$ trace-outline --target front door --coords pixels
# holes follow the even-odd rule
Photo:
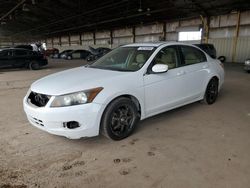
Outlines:
[[[184,73],[183,67],[178,67],[180,59],[177,46],[169,46],[162,49],[156,56],[149,67],[149,73],[144,76],[145,100],[145,108],[146,116],[148,117],[175,107],[181,104],[181,100],[183,99],[185,95],[184,91],[185,91],[184,77]],[[164,73],[157,73],[157,74],[150,72],[154,64],[164,64],[168,65],[169,70]]]

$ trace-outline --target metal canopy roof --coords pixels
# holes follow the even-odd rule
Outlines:
[[[100,29],[109,29],[124,26],[129,26],[144,23],[148,23],[157,21],[170,20],[193,17],[201,15],[205,16],[209,16],[227,13],[234,11],[250,9],[250,4],[249,0],[118,0],[94,0],[90,1],[86,0],[4,0],[0,2],[0,38],[6,37],[16,39],[20,39],[26,37],[30,37],[34,38],[39,37],[60,35],[70,33],[95,30]]]

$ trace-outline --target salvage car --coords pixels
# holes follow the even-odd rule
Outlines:
[[[91,53],[89,51],[85,50],[73,50],[75,51],[68,52],[65,56],[64,58],[68,60],[75,59],[86,59]]]
[[[59,50],[56,48],[50,48],[52,49],[48,49],[44,51],[44,55],[47,57],[53,57],[54,55],[59,53]]]
[[[195,44],[193,45],[197,46],[204,51],[209,55],[211,56],[209,57],[216,58],[217,56],[217,54],[215,53],[217,53],[215,48],[213,44],[208,44],[202,43],[204,44]]]
[[[216,58],[219,59],[223,64],[226,60],[226,57],[224,56],[220,56],[217,58],[217,53],[215,48],[213,44],[201,43],[203,44],[193,44],[198,47],[207,53],[211,57],[215,59]]]
[[[94,61],[98,59],[104,55],[111,51],[111,49],[109,48],[100,47],[95,49],[95,48],[89,46],[89,47],[91,54],[87,57],[87,61]]]
[[[9,49],[4,49],[0,50],[0,68],[9,67],[17,68],[21,68],[23,67],[28,68],[32,70],[36,70],[48,64],[47,58],[38,52],[33,51],[25,49],[11,48],[7,48]]]
[[[250,72],[250,59],[247,59],[245,62],[244,66],[244,70],[248,72],[249,74]]]
[[[65,50],[59,53],[56,53],[51,57],[57,59],[63,58],[62,59],[66,57],[67,53],[69,53],[73,51],[74,50]]]
[[[33,47],[30,45],[18,45],[16,46],[13,47],[15,48],[25,49],[33,51]]]
[[[64,136],[73,139],[96,136],[100,133],[114,140],[120,140],[129,136],[135,129],[138,121],[169,110],[198,101],[203,101],[207,104],[211,105],[215,102],[224,81],[224,70],[220,61],[212,58],[195,46],[181,43],[172,43],[160,42],[158,43],[142,43],[125,45],[117,48],[102,57],[92,64],[53,74],[43,78],[33,83],[23,100],[24,110],[30,123],[41,130],[46,131],[52,134]]]

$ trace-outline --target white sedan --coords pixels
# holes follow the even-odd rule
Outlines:
[[[73,139],[96,136],[100,133],[114,140],[120,140],[130,135],[134,130],[139,120],[191,103],[202,100],[208,104],[213,104],[216,100],[219,91],[224,81],[224,71],[223,66],[219,60],[213,59],[203,51],[196,46],[178,43],[170,43],[162,42],[160,43],[142,43],[125,45],[117,48],[107,54],[92,64],[64,71],[47,76],[33,83],[23,101],[24,110],[30,123],[36,127],[52,134],[64,136]]]

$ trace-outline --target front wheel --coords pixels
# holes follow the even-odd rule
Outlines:
[[[218,80],[215,78],[214,78],[210,80],[207,86],[207,87],[204,98],[204,102],[209,105],[213,104],[216,100],[218,95]]]
[[[111,139],[116,140],[121,140],[129,136],[134,130],[139,120],[139,115],[138,110],[134,102],[127,98],[118,98],[109,104],[103,115],[102,121],[101,124],[101,131],[103,135]]]

